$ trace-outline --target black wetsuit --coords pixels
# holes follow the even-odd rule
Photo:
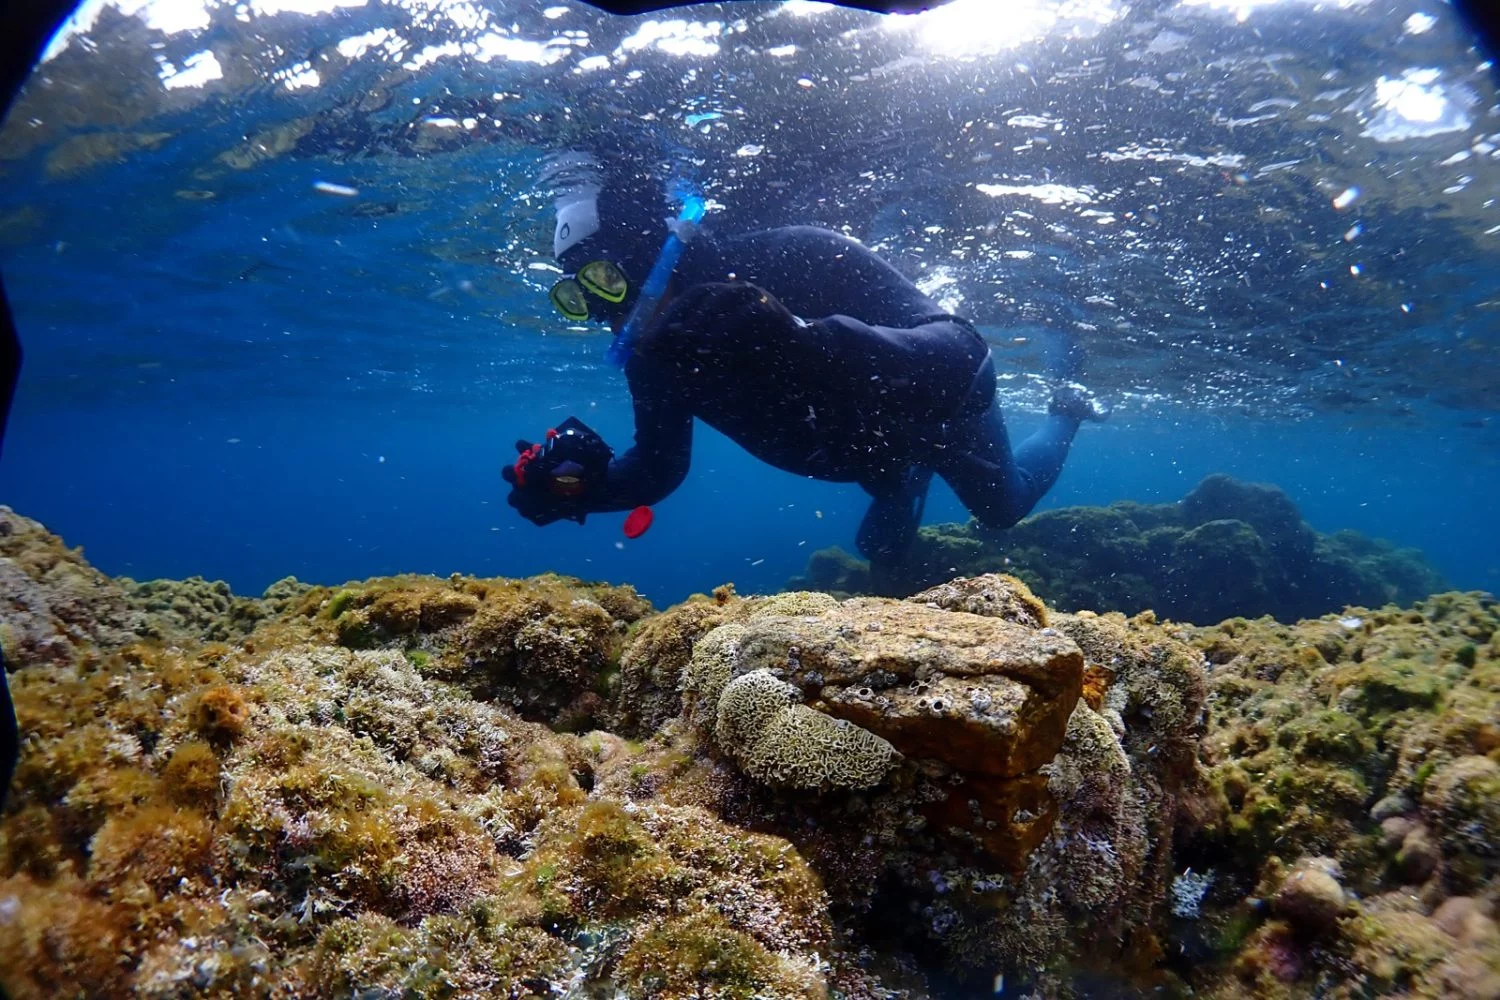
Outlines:
[[[1025,516],[1056,479],[1079,421],[1055,414],[1013,454],[995,395],[995,370],[986,344],[969,322],[947,313],[884,260],[852,239],[827,230],[799,225],[716,240],[704,236],[692,243],[673,274],[678,296],[663,318],[642,335],[625,367],[637,421],[635,445],[611,463],[605,482],[586,498],[592,511],[623,510],[660,501],[683,481],[689,466],[694,418],[702,420],[773,466],[815,479],[859,483],[875,500],[859,532],[858,547],[876,565],[899,561],[914,538],[932,473],[940,474],[981,522],[1002,528]]]

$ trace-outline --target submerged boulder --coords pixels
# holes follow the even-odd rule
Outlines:
[[[864,599],[839,603],[826,598],[790,609],[786,600],[766,602],[738,623],[723,625],[703,637],[683,675],[682,687],[693,718],[713,734],[720,750],[760,782],[782,788],[863,788],[879,784],[900,755],[915,768],[937,767],[949,776],[949,791],[930,795],[923,813],[946,829],[960,830],[999,864],[1018,867],[1050,828],[1055,815],[1040,768],[1056,756],[1081,689],[1084,660],[1064,636],[997,618],[947,611],[921,603]],[[820,613],[788,615],[778,611],[816,609]]]
[[[965,772],[1006,777],[1034,770],[1054,757],[1082,683],[1082,656],[1065,637],[998,619],[944,610],[910,602],[861,599],[835,604],[819,615],[791,616],[757,612],[735,630],[727,656],[719,653],[711,632],[702,658],[696,656],[683,688],[702,698],[718,680],[714,673],[727,663],[730,679],[751,671],[768,670],[825,713],[874,731],[907,756],[937,760]]]
[[[71,549],[35,521],[0,506],[0,642],[11,670],[28,664],[69,664],[94,648],[116,648],[135,640],[142,616],[132,610],[121,585],[93,567],[84,558],[81,549]]]
[[[1204,688],[1200,656],[1147,620],[1052,615],[1013,577],[964,579],[907,601],[787,595],[765,602],[746,601],[730,621],[702,634],[682,675],[683,723],[665,730],[670,755],[682,754],[684,736],[711,752],[664,781],[632,786],[607,770],[599,785],[643,801],[694,801],[730,818],[789,838],[823,876],[835,900],[888,922],[904,911],[905,934],[928,938],[954,970],[968,977],[982,968],[1032,969],[1035,955],[1078,956],[1074,941],[1102,933],[1131,951],[1166,900],[1178,796],[1198,779],[1195,754]],[[778,753],[784,760],[819,760],[783,770],[764,764],[766,733],[787,741]],[[775,719],[819,720],[813,740],[799,726],[774,727]]]
[[[1322,536],[1303,522],[1293,502],[1278,488],[1212,474],[1176,503],[1147,505],[1123,500],[1105,507],[1060,508],[1032,515],[1006,531],[988,531],[975,523],[923,526],[897,590],[906,595],[960,576],[975,577],[1002,571],[1019,577],[1054,608],[1135,611],[1152,609],[1165,619],[1209,623],[1229,617],[1269,615],[1282,620],[1316,617],[1349,605],[1407,604],[1442,590],[1447,585],[1420,553],[1348,531]],[[836,549],[813,553],[804,575],[790,585],[849,594],[871,590],[868,565]]]

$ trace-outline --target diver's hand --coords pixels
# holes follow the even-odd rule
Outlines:
[[[1108,419],[1112,412],[1112,408],[1109,403],[1101,399],[1082,386],[1075,383],[1069,383],[1060,386],[1055,390],[1049,404],[1048,410],[1051,414],[1067,416],[1080,422],[1087,421],[1102,422]]]
[[[515,466],[504,466],[502,470],[502,477],[505,481],[513,486],[517,484],[519,478]],[[514,445],[519,455],[524,456],[533,451],[534,445],[524,439],[518,439]]]
[[[507,498],[508,504],[524,518],[539,526],[544,526],[559,520],[570,519],[582,522],[585,515],[578,507],[577,500],[557,497],[546,490],[533,487],[513,486]],[[509,481],[513,476],[505,476]]]
[[[559,499],[535,482],[525,482],[517,470],[518,466],[525,466],[527,455],[534,455],[538,449],[529,441],[520,438],[514,445],[521,459],[516,466],[508,465],[502,468],[502,479],[512,487],[507,498],[507,503],[525,518],[540,526],[548,524],[560,519],[565,515],[557,509]]]
[[[721,329],[731,325],[739,330],[752,329],[769,331],[794,327],[801,323],[775,296],[756,285],[748,282],[705,283],[689,287],[674,300],[661,321],[663,331],[668,334],[706,329]]]
[[[535,444],[523,439],[514,443],[518,456],[514,464],[502,469],[502,478],[512,486],[507,502],[526,518],[541,526],[560,519],[570,519],[582,524],[591,509],[587,497],[605,478],[613,453],[604,440],[575,417],[570,417],[548,432],[543,443]]]

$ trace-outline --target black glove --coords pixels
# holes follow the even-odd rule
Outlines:
[[[507,500],[522,516],[540,526],[562,519],[570,519],[582,524],[590,511],[590,496],[604,481],[613,452],[598,435],[576,418],[571,417],[549,432],[543,442],[535,444],[522,440],[516,442],[518,457],[515,463],[502,469],[502,477],[513,487]]]
[[[1112,412],[1112,406],[1080,385],[1069,383],[1058,387],[1054,392],[1047,411],[1051,414],[1068,416],[1080,422],[1087,421],[1102,422],[1107,420]]]

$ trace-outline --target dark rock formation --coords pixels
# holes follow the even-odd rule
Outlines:
[[[1409,604],[1447,586],[1419,552],[1347,531],[1322,536],[1305,524],[1287,496],[1274,486],[1243,483],[1222,475],[1209,476],[1177,504],[1145,505],[1125,500],[1106,507],[1063,508],[1031,516],[1005,532],[988,532],[973,523],[927,526],[921,530],[902,589],[908,594],[952,578],[998,572],[1015,574],[1054,608],[1136,611],[1151,609],[1166,619],[1200,622],[1269,615],[1285,622],[1322,615],[1348,605]],[[812,554],[805,575],[791,581],[791,587],[845,594],[867,592],[870,584],[867,564],[833,548]]]

